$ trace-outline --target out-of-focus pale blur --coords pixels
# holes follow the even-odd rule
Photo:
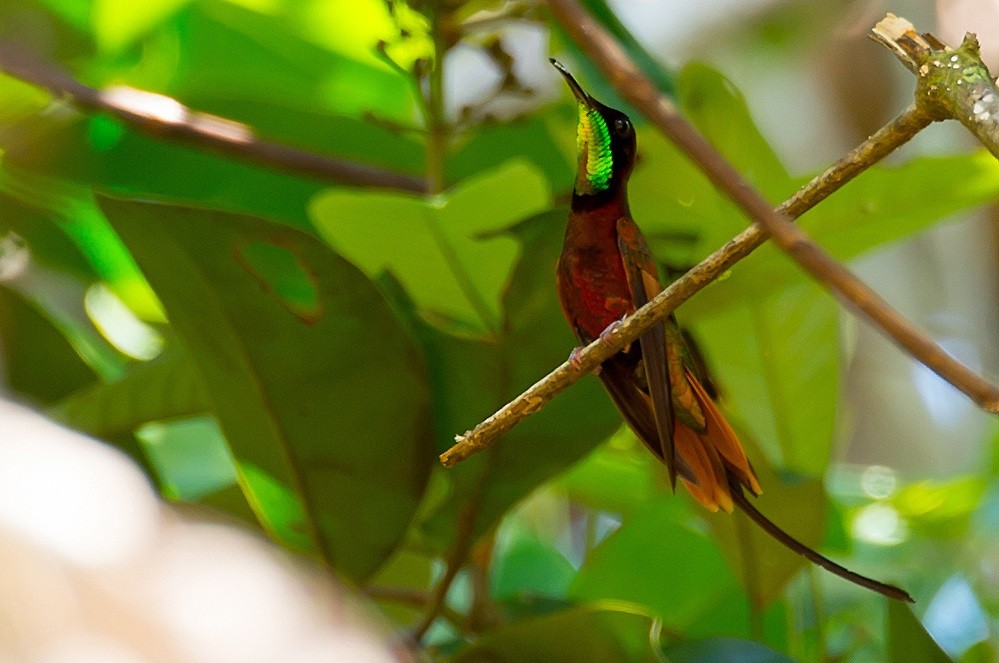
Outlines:
[[[389,638],[366,620],[345,593],[303,562],[290,559],[276,547],[238,528],[180,513],[157,498],[142,473],[127,457],[106,445],[63,428],[18,405],[0,399],[0,661],[14,663],[196,663],[303,662],[386,663],[402,660],[383,643]]]

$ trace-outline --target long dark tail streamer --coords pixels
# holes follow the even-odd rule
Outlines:
[[[735,504],[764,531],[792,551],[802,556],[811,562],[850,582],[902,602],[914,603],[914,599],[904,590],[895,586],[872,579],[852,571],[836,563],[794,538],[762,514],[746,497],[741,486],[735,480],[730,480],[731,492]]]

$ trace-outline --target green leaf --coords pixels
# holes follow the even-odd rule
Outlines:
[[[994,201],[999,195],[999,162],[984,149],[969,154],[943,157],[922,157],[898,167],[875,166],[846,185],[834,195],[803,216],[799,223],[818,244],[839,260],[850,260],[878,247],[909,237],[962,211]],[[733,269],[731,278],[712,286],[683,309],[697,315],[768,294],[809,278],[799,266],[768,243]]]
[[[570,582],[575,573],[572,564],[550,544],[541,540],[527,528],[514,526],[511,531],[507,530],[501,542],[494,550],[491,568],[490,590],[492,595],[499,600],[525,595],[560,598],[565,596]]]
[[[513,238],[495,234],[519,220],[548,207],[549,193],[545,179],[527,163],[514,161],[497,170],[462,184],[444,198],[429,200],[401,194],[331,190],[317,196],[310,210],[317,228],[330,244],[373,278],[390,270],[401,282],[424,315],[432,319],[455,322],[468,330],[498,332],[501,318],[500,297],[519,251]]]
[[[692,524],[681,502],[671,495],[651,501],[593,550],[574,580],[569,595],[580,600],[618,599],[646,606],[661,618],[668,627],[683,630],[716,605],[737,585],[736,580],[714,542]]]
[[[748,300],[741,305],[724,309],[711,316],[697,317],[693,325],[695,335],[722,390],[723,401],[734,416],[760,444],[772,465],[811,476],[821,476],[828,466],[833,442],[839,393],[838,307],[835,301],[815,284],[807,282],[780,291],[763,300]],[[686,317],[684,308],[679,311],[682,320]]]
[[[759,643],[732,638],[712,638],[710,639],[684,642],[666,647],[665,653],[671,663],[714,663],[720,661],[728,663],[791,663],[792,659]]]
[[[410,339],[373,284],[349,264],[313,238],[298,231],[250,217],[188,208],[101,198],[102,207],[159,296],[180,339],[197,366],[237,465],[241,484],[264,527],[287,545],[317,547],[341,573],[359,580],[368,577],[388,557],[404,533],[421,497],[432,457],[428,448],[427,395],[421,362]],[[287,251],[314,290],[319,311],[308,316],[281,296],[264,273],[244,256],[245,247],[262,243]]]
[[[140,3],[135,3],[128,0],[93,0],[91,17],[94,36],[99,46],[105,51],[117,51],[129,45],[193,0],[144,0]]]
[[[95,372],[80,355],[59,326],[35,303],[23,295],[5,287],[0,287],[0,364],[4,369],[3,382],[21,397],[42,404],[49,404],[86,385],[93,383],[96,378]]]
[[[712,532],[736,573],[740,576],[751,600],[760,610],[782,597],[785,587],[809,562],[789,550],[766,533],[741,512],[729,513],[706,514]],[[827,499],[821,478],[787,477],[782,480],[754,450],[744,438],[744,442],[765,492],[755,502],[760,511],[799,541],[812,548],[819,548],[825,532],[826,506]]]
[[[910,606],[896,601],[888,600],[887,646],[888,654],[888,663],[948,663],[952,660],[932,638],[922,625]]]
[[[556,479],[556,485],[575,501],[579,502],[595,510],[630,516],[644,504],[662,492],[664,484],[661,465],[636,438],[630,429],[623,425],[609,442],[597,449]]]
[[[392,40],[392,35],[368,30],[372,25],[362,26],[353,33],[357,41],[367,41],[368,57],[362,58],[333,51],[313,38],[324,31],[317,27],[315,12],[299,3],[289,3],[285,17],[278,12],[270,16],[228,3],[194,3],[180,14],[171,27],[173,39],[182,41],[184,48],[177,50],[170,38],[151,45],[145,68],[136,68],[126,82],[135,85],[160,90],[184,100],[211,96],[217,99],[252,99],[280,106],[360,117],[369,112],[400,122],[411,122],[414,106],[411,81],[376,60],[373,54],[379,38]],[[385,14],[384,4],[376,0],[361,0],[366,7]],[[351,8],[338,12],[341,24],[356,16],[357,9]],[[169,89],[162,89],[163,82],[169,82]]]
[[[417,596],[425,593],[433,579],[433,561],[429,556],[401,549],[394,554],[371,580],[371,589],[377,598],[377,588],[412,592]],[[380,609],[398,624],[407,626],[412,625],[423,615],[425,606],[419,602],[410,603],[387,598],[378,601]]]
[[[424,325],[424,342],[431,370],[438,449],[441,453],[453,443],[453,436],[477,424],[564,360],[576,343],[558,305],[554,281],[554,269],[564,234],[566,214],[552,211],[523,222],[509,232],[520,241],[522,256],[503,294],[504,317],[500,333],[486,340],[458,337]],[[501,443],[441,473],[449,485],[446,497],[427,517],[420,530],[430,546],[441,551],[453,541],[460,523],[469,523],[474,536],[487,531],[516,501],[587,454],[620,425],[620,419],[596,378],[588,376],[505,435]]]
[[[132,433],[143,424],[154,421],[188,417],[207,412],[211,407],[201,385],[196,367],[189,357],[178,351],[169,351],[152,360],[131,366],[121,378],[112,382],[95,384],[74,393],[59,402],[50,410],[50,414],[71,426],[103,439]]]
[[[985,480],[977,476],[955,478],[945,482],[927,480],[907,485],[891,497],[889,502],[906,521],[913,532],[928,538],[963,539],[968,536],[972,517],[982,504],[988,484]]]
[[[451,663],[521,663],[525,661],[543,661],[547,663],[658,663],[658,658],[654,621],[650,616],[626,604],[607,601],[572,609],[542,617],[513,622],[490,632],[477,640],[451,659]]]
[[[237,484],[237,471],[225,440],[216,422],[211,417],[195,417],[177,421],[148,423],[139,429],[137,435],[157,477],[164,495],[175,500],[190,501],[213,500],[216,506],[222,504],[221,496],[226,489]],[[231,502],[244,509],[246,501],[242,499]]]
[[[693,263],[719,247],[748,225],[745,215],[713,186],[704,174],[682,152],[647,125],[639,134],[638,143],[640,158],[629,186],[629,196],[634,216],[647,235],[654,251],[678,264]],[[745,178],[775,204],[792,193],[795,185],[770,146],[756,127],[743,97],[731,82],[715,70],[701,64],[690,64],[682,70],[678,79],[679,106],[701,132]]]
[[[456,182],[500,166],[511,159],[527,159],[546,176],[547,180],[555,186],[568,190],[572,185],[576,160],[571,153],[568,159],[551,134],[545,117],[532,116],[507,123],[489,124],[480,128],[449,157],[446,164],[445,174],[448,180]],[[566,126],[566,134],[573,138],[573,149],[575,149],[574,135],[575,123]]]

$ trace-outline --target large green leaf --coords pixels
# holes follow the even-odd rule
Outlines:
[[[841,190],[802,217],[799,223],[814,240],[837,259],[849,260],[873,249],[911,236],[962,211],[994,201],[999,195],[999,162],[984,149],[969,154],[940,157],[921,157],[901,166],[875,166],[848,184]],[[733,269],[731,277],[712,286],[683,307],[685,311],[698,315],[755,298],[766,297],[775,291],[810,279],[803,270],[768,243]]]
[[[629,186],[629,195],[635,219],[645,231],[655,252],[679,264],[690,263],[716,249],[748,225],[745,215],[715,188],[685,154],[650,127],[646,126],[640,131],[638,142],[640,158]],[[792,193],[795,186],[772,149],[755,126],[744,99],[732,83],[719,73],[703,65],[691,64],[682,70],[677,80],[680,108],[712,144],[734,165],[745,178],[775,204]]]
[[[93,0],[91,12],[92,28],[96,42],[102,49],[113,51],[124,48],[192,1],[193,0],[145,0],[140,3],[134,3],[127,0]]]
[[[104,439],[132,433],[144,423],[188,417],[208,412],[211,407],[201,385],[197,368],[191,359],[180,351],[169,351],[150,361],[131,366],[121,378],[112,382],[93,384],[68,396],[53,407],[49,412],[67,424]]]
[[[565,360],[575,343],[558,305],[554,282],[554,269],[564,233],[566,214],[556,211],[533,217],[510,232],[522,245],[522,256],[503,295],[504,318],[500,333],[487,340],[460,338],[423,325],[433,385],[438,448],[441,452],[453,443],[454,434],[467,430],[534,383],[541,376]],[[587,377],[506,434],[497,445],[443,472],[449,486],[446,495],[424,522],[422,532],[436,549],[453,540],[458,522],[470,523],[474,535],[487,531],[510,506],[548,479],[578,461],[620,425],[620,419],[596,378]]]
[[[186,349],[197,365],[217,418],[232,449],[244,491],[265,527],[287,544],[318,548],[340,572],[359,580],[368,576],[389,556],[403,534],[422,494],[430,460],[425,372],[410,339],[373,284],[355,268],[313,238],[296,230],[249,217],[188,208],[101,198],[102,207],[153,286]]]
[[[549,663],[659,663],[658,645],[653,619],[639,608],[616,602],[605,601],[541,617],[513,622],[483,636],[451,659],[451,663],[522,663],[526,661],[542,661]]]
[[[761,446],[773,465],[817,477],[824,472],[829,462],[833,441],[839,392],[838,308],[836,302],[815,284],[805,282],[778,292],[765,299],[748,300],[737,306],[723,309],[712,316],[697,316],[693,329],[723,392],[723,401]],[[684,319],[685,308],[679,312]]]
[[[310,210],[318,230],[337,250],[374,278],[386,269],[399,279],[424,315],[437,320],[457,322],[460,326],[478,331],[498,332],[501,324],[500,297],[518,253],[516,240],[497,232],[530,215],[544,210],[550,201],[545,178],[525,162],[511,162],[500,169],[462,184],[444,199],[425,200],[411,195],[330,190],[317,197]]]
[[[735,577],[713,541],[698,529],[677,498],[666,496],[651,501],[593,550],[574,580],[569,595],[580,600],[619,599],[646,606],[663,619],[667,626],[682,631],[728,596],[737,583]]]
[[[639,442],[630,428],[623,426],[610,440],[556,479],[556,485],[563,490],[573,499],[597,511],[611,512],[627,517],[639,509],[645,503],[664,491],[666,484],[661,463]]]
[[[888,663],[948,663],[952,660],[933,639],[922,625],[910,606],[896,601],[888,601],[887,639]]]

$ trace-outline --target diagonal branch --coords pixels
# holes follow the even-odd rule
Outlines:
[[[677,110],[671,102],[660,94],[607,32],[574,0],[548,0],[554,15],[625,100],[637,108],[693,160],[709,179],[752,219],[764,227],[776,244],[849,306],[878,327],[905,351],[985,408],[999,412],[999,389],[951,356],[928,336],[909,322],[868,286],[816,244],[782,212],[773,208],[699,133]],[[935,119],[940,118],[935,105],[924,109]],[[925,94],[917,97],[917,106],[927,106]],[[945,90],[937,89],[936,96],[946,95]]]
[[[755,223],[695,266],[603,338],[593,342],[578,353],[573,362],[565,362],[472,430],[456,438],[456,444],[439,457],[444,466],[451,466],[492,445],[499,437],[626,345],[635,341],[647,329],[750,253],[767,239],[767,230]],[[917,97],[917,102],[802,188],[775,210],[766,209],[767,218],[776,218],[793,232],[799,230],[789,222],[802,215],[872,165],[909,140],[940,115]],[[999,390],[946,354],[875,296],[864,304],[897,323],[901,322],[903,331],[915,333],[911,341],[927,343],[928,357],[912,354],[935,370],[983,407],[992,412],[999,412]],[[611,48],[615,58],[624,56],[613,46],[606,46],[605,34],[588,16],[569,13],[575,23],[566,28],[586,45],[596,36],[602,48]],[[632,77],[642,75],[625,61],[620,70],[612,70],[608,76],[623,95],[625,86],[635,84]],[[697,141],[726,166],[717,154],[690,126],[686,125]],[[570,11],[580,9],[570,0],[549,0],[553,7],[569,5]],[[814,256],[809,239],[802,246],[793,235],[791,244]],[[652,101],[672,110],[672,105],[652,90]],[[645,106],[629,96],[629,101],[642,110]],[[678,116],[670,115],[670,127]],[[600,51],[591,54],[596,62],[599,55]]]
[[[426,192],[425,182],[420,178],[380,168],[317,154],[286,145],[261,139],[247,125],[218,116],[192,110],[169,97],[125,86],[117,86],[100,90],[84,85],[59,69],[35,60],[18,47],[7,43],[0,50],[0,71],[31,84],[48,89],[55,97],[66,98],[81,109],[108,112],[130,125],[153,136],[187,143],[228,156],[325,180],[351,185],[394,189],[418,193]]]

